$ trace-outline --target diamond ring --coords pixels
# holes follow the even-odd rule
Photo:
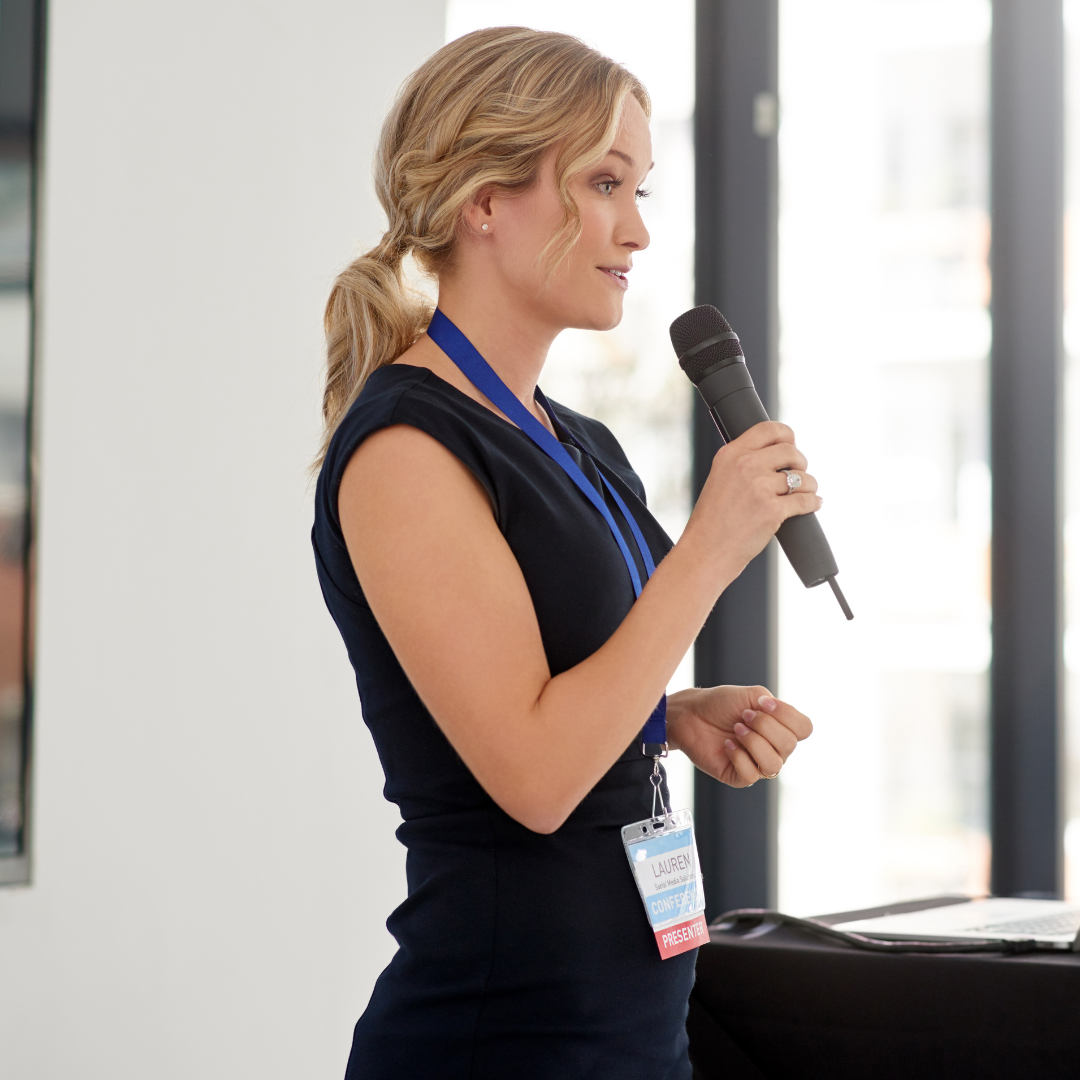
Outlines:
[[[786,476],[786,480],[789,494],[799,489],[802,485],[802,477],[797,471],[791,470],[785,470]]]

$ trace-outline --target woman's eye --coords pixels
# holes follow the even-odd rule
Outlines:
[[[602,181],[597,186],[603,195],[612,195],[617,185],[616,181]]]
[[[638,188],[635,193],[635,197],[640,200],[648,197],[651,195],[651,191],[643,188]]]

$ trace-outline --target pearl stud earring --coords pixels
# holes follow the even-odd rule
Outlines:
[[[488,224],[484,223],[481,227],[484,231],[488,230]]]

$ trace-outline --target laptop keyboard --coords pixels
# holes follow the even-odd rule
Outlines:
[[[1067,912],[1031,918],[995,923],[972,928],[969,932],[1045,935],[1075,935],[1080,929],[1080,911],[1076,912]]]

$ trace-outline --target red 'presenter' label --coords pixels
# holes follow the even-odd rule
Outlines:
[[[684,922],[654,932],[654,933],[663,960],[698,947],[709,940],[708,930],[704,914],[700,914]]]

